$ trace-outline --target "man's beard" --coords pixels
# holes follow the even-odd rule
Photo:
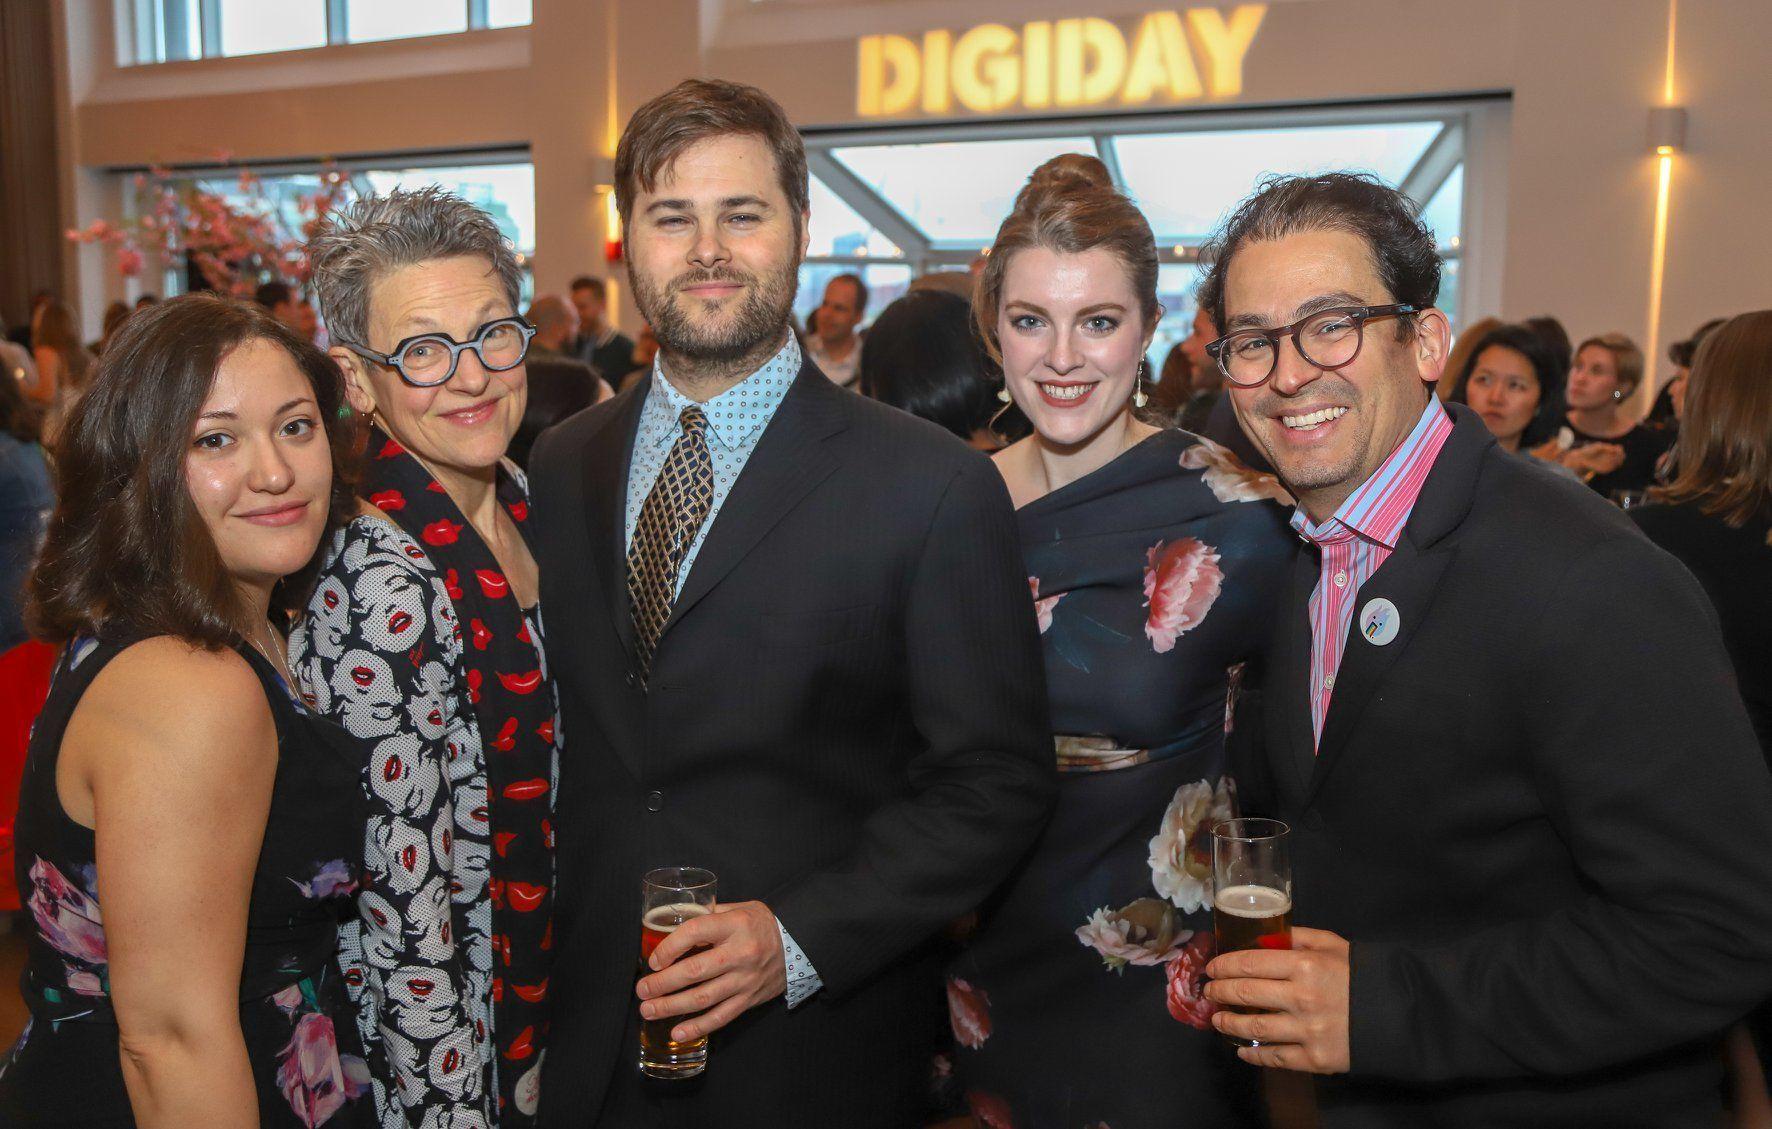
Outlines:
[[[640,311],[647,317],[662,350],[695,363],[720,364],[741,360],[780,338],[788,324],[797,290],[798,273],[797,262],[771,275],[758,276],[727,269],[690,271],[660,287],[638,273],[630,262],[630,279]],[[736,283],[744,287],[737,310],[722,309],[700,319],[693,315],[681,291],[686,287],[713,282]]]

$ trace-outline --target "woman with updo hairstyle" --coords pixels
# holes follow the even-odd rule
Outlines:
[[[1256,1075],[1211,1028],[1200,975],[1212,953],[1210,830],[1234,811],[1225,750],[1227,701],[1242,663],[1257,652],[1294,551],[1281,487],[1194,434],[1154,427],[1136,418],[1151,379],[1143,360],[1162,312],[1156,293],[1158,254],[1149,224],[1095,158],[1067,153],[1035,171],[998,233],[979,281],[973,319],[986,350],[1004,373],[1002,396],[1027,416],[1033,432],[994,456],[1015,504],[1044,649],[1060,796],[1052,822],[1037,846],[979,917],[950,968],[948,994],[953,1031],[952,1074],[978,1120],[1026,1129],[1106,1124],[1118,1129],[1257,1125]]]

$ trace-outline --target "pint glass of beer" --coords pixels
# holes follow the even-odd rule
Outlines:
[[[1241,818],[1219,823],[1213,830],[1214,922],[1216,946],[1218,954],[1251,949],[1291,949],[1292,882],[1288,849],[1289,827],[1275,819]],[[1229,1009],[1246,1015],[1258,1009],[1233,1006]],[[1241,1046],[1257,1046],[1258,1042],[1233,1038]]]
[[[714,910],[717,878],[710,870],[690,867],[667,867],[646,872],[642,884],[642,937],[637,980],[650,973],[648,961],[656,947],[682,923]],[[681,1015],[642,1021],[639,1048],[639,1069],[650,1077],[670,1079],[687,1078],[702,1074],[707,1061],[708,1036],[682,1043],[672,1040],[671,1029],[691,1016]]]

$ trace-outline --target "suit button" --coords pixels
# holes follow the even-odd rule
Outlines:
[[[647,811],[655,813],[662,811],[664,804],[664,797],[661,791],[654,790],[648,793],[646,800]]]
[[[636,690],[640,688],[640,681],[638,673],[634,670],[630,669],[625,673],[625,682],[628,688]]]

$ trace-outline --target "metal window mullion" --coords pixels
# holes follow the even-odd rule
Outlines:
[[[490,18],[489,13],[489,0],[466,0],[467,10],[467,26],[469,30],[479,30],[488,28]]]
[[[200,55],[204,58],[220,57],[222,53],[222,21],[220,9],[220,0],[199,0],[200,36]]]
[[[1095,134],[1093,138],[1098,154],[1118,189],[1124,194],[1131,196],[1130,191],[1121,167],[1114,138],[1112,134]]]
[[[1425,209],[1452,173],[1464,159],[1464,129],[1461,121],[1449,121],[1423,152],[1414,165],[1398,184],[1398,190],[1415,202],[1419,208]]]
[[[326,0],[326,25],[328,45],[342,45],[350,42],[348,0]]]
[[[924,256],[930,247],[930,240],[892,205],[825,149],[807,149],[807,159],[810,170],[858,214],[898,247],[905,258],[914,259]]]

